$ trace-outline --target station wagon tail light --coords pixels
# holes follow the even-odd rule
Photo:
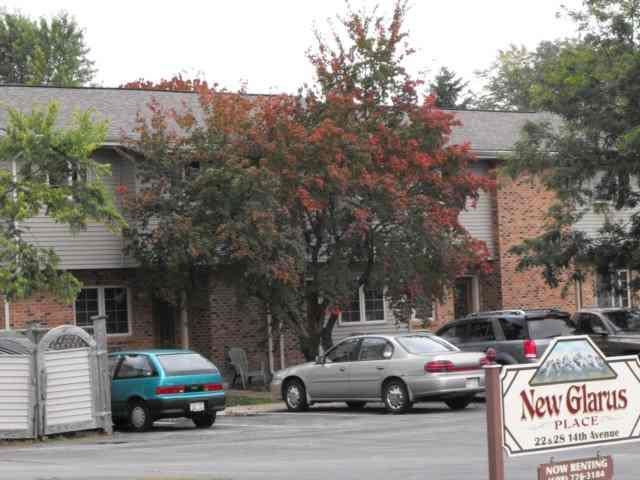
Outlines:
[[[218,383],[213,383],[215,384],[207,384],[204,386],[204,390],[207,391],[218,391],[223,390],[223,385]]]
[[[455,370],[454,366],[452,362],[447,360],[441,360],[437,361],[433,361],[429,362],[424,365],[424,371],[428,373],[437,373],[450,372]]]
[[[535,340],[531,339],[526,339],[528,340],[525,340],[523,345],[524,355],[527,359],[533,359],[537,358],[537,346]]]
[[[157,387],[156,389],[156,393],[157,395],[161,395],[180,394],[185,392],[185,387],[183,386],[167,386],[163,387]]]

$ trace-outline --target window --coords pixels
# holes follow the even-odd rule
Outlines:
[[[121,357],[118,355],[112,355],[108,357],[109,374],[110,378],[113,378],[114,374],[119,362]]]
[[[150,363],[148,358],[144,355],[125,355],[118,369],[116,379],[123,379],[145,377],[149,377],[155,375],[154,370]]]
[[[629,274],[629,270],[618,270],[608,275],[597,275],[597,301],[599,307],[613,307],[626,308],[630,306]]]
[[[334,363],[351,361],[355,361],[357,357],[357,349],[360,339],[356,338],[351,339],[347,339],[340,343],[327,353],[326,358],[327,362]]]
[[[607,330],[602,321],[597,315],[588,313],[579,314],[577,322],[578,332],[584,334],[600,334],[607,333]]]
[[[425,335],[409,335],[396,338],[399,344],[410,353],[415,354],[426,354],[456,351],[456,348],[443,340],[438,338]]]
[[[470,342],[474,342],[491,341],[495,340],[495,336],[493,331],[492,324],[491,320],[475,320],[470,323],[469,328],[468,337]]]
[[[385,322],[385,302],[383,289],[377,288],[366,288],[362,285],[354,295],[349,304],[345,306],[342,310],[340,319],[341,323],[372,322]]]
[[[439,336],[453,343],[461,343],[465,341],[465,332],[467,324],[465,323],[458,323],[443,327],[443,329],[438,332],[438,336]]]
[[[91,317],[99,315],[99,306],[98,289],[90,288],[82,289],[78,295],[75,302],[75,309],[76,325],[83,327],[92,325]]]
[[[618,311],[612,311],[604,312],[604,316],[614,324],[616,328],[626,332],[640,332],[640,312],[636,311],[620,310]]]
[[[92,317],[98,315],[103,315],[107,317],[106,322],[107,333],[111,335],[119,334],[124,335],[129,335],[130,306],[128,289],[125,287],[91,287],[87,288],[83,288],[76,298],[75,305],[75,313],[76,325],[83,327],[87,327],[92,326]]]
[[[550,317],[530,319],[527,324],[529,332],[529,337],[533,339],[537,339],[552,338],[560,336],[566,336],[575,334],[575,327],[572,323],[570,318],[568,316],[559,318],[555,317]]]
[[[392,345],[383,338],[364,338],[360,346],[359,361],[380,360],[390,359],[394,351]]]
[[[503,332],[505,340],[518,340],[526,338],[526,333],[524,319],[522,318],[508,318],[500,318],[499,322]]]
[[[210,361],[198,354],[193,353],[187,354],[172,354],[158,355],[157,358],[161,365],[166,375],[170,376],[177,375],[215,374],[219,373],[216,368]]]

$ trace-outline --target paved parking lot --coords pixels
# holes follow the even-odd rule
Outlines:
[[[473,404],[465,411],[451,412],[442,404],[420,404],[409,414],[398,416],[385,415],[381,407],[368,408],[360,412],[354,412],[341,405],[315,408],[304,414],[277,412],[248,416],[221,416],[211,430],[196,430],[187,422],[163,422],[146,434],[117,433],[111,438],[102,436],[73,440],[55,440],[32,446],[0,446],[0,479],[14,480],[31,479],[63,480],[116,479],[174,480],[201,479],[379,479],[482,479],[487,478],[483,404]],[[618,480],[639,478],[631,473],[640,461],[639,443],[628,447],[603,450],[603,454],[613,454]],[[537,455],[523,460],[507,461],[507,480],[533,480],[537,464],[548,461],[548,457]],[[592,450],[579,450],[556,458],[581,458],[597,453]]]

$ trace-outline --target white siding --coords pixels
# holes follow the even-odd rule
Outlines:
[[[30,409],[31,405],[31,364],[28,356],[16,355],[2,355],[0,358],[0,431],[28,431],[30,427],[31,417]]]
[[[461,224],[469,233],[474,238],[485,242],[488,248],[491,257],[494,257],[496,252],[495,245],[492,205],[490,193],[482,190],[479,193],[479,197],[474,208],[471,201],[468,202],[468,209],[461,212],[459,218]],[[488,164],[485,162],[479,162],[472,167],[473,172],[477,175],[488,176]]]
[[[49,351],[45,352],[46,388],[46,427],[75,423],[94,421],[93,409],[94,410],[89,360],[89,348],[55,351]]]
[[[121,237],[109,230],[106,226],[96,223],[89,223],[86,229],[75,234],[71,232],[67,225],[57,223],[43,214],[20,223],[20,227],[27,241],[39,247],[54,249],[60,259],[60,268],[67,269],[122,268],[136,265],[131,259],[125,257],[123,253],[123,241]],[[98,152],[95,157],[99,162],[111,164],[112,177],[103,180],[116,201],[115,187],[121,184],[126,186],[131,192],[135,187],[134,169],[129,160],[122,158],[111,151]]]

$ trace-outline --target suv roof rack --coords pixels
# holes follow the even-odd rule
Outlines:
[[[518,315],[525,316],[526,314],[524,310],[520,309],[510,309],[506,310],[483,311],[472,313],[467,316],[471,317],[475,317],[481,315],[488,315],[503,314]]]

